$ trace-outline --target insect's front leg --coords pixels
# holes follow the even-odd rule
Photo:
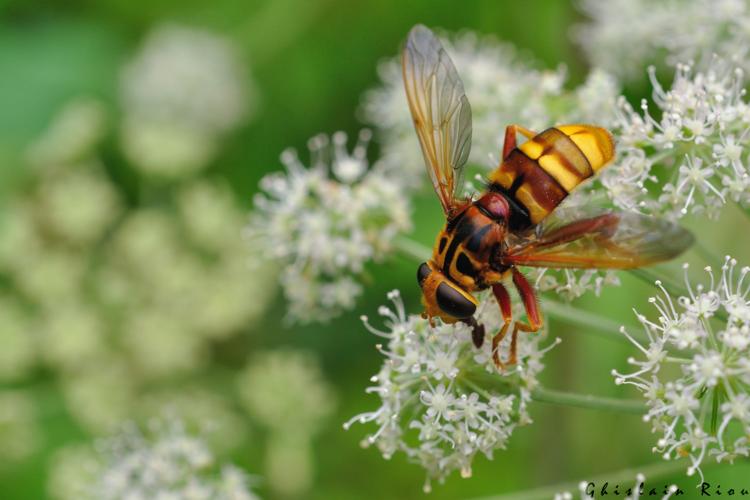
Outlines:
[[[505,134],[503,152],[502,158],[505,159],[508,155],[517,145],[516,134],[520,133],[528,139],[531,139],[537,135],[537,133],[517,124],[511,124],[506,127]]]
[[[543,321],[539,310],[539,306],[532,286],[521,272],[513,266],[512,271],[514,284],[521,298],[527,315],[528,323],[517,321],[514,326],[511,339],[511,348],[509,364],[515,364],[517,361],[517,335],[519,330],[525,332],[536,332],[541,328]]]
[[[484,325],[480,323],[472,316],[471,318],[460,320],[464,323],[472,328],[472,341],[475,347],[479,349],[483,344],[485,336],[485,329]]]
[[[510,296],[505,286],[501,283],[497,283],[492,286],[493,293],[499,305],[503,317],[504,323],[499,332],[493,336],[492,343],[492,357],[495,364],[498,369],[503,369],[503,364],[500,359],[499,354],[499,345],[502,341],[507,333],[510,324],[512,320],[512,312]]]

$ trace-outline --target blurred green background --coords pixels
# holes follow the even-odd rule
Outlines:
[[[571,3],[553,0],[531,2],[427,0],[416,2],[389,0],[275,0],[271,1],[111,0],[58,2],[0,1],[0,191],[4,199],[23,186],[31,174],[22,159],[26,149],[70,99],[81,96],[97,96],[116,113],[119,71],[152,27],[168,21],[201,28],[223,35],[237,47],[256,88],[258,108],[253,119],[230,134],[206,174],[227,181],[241,206],[249,210],[261,176],[280,169],[279,153],[288,146],[298,148],[304,161],[306,141],[314,134],[344,130],[353,138],[361,126],[357,112],[363,91],[377,83],[377,62],[396,54],[405,35],[415,22],[454,31],[465,29],[494,34],[529,53],[546,68],[566,64],[572,85],[584,79],[587,65],[569,37],[570,26],[581,18]],[[386,462],[375,449],[362,450],[358,444],[367,431],[358,425],[345,433],[340,426],[349,416],[374,408],[378,401],[363,392],[369,377],[378,370],[382,357],[374,350],[375,339],[360,326],[359,314],[375,315],[388,290],[399,287],[411,312],[419,309],[413,262],[398,256],[388,263],[368,269],[372,279],[356,310],[323,325],[290,326],[283,323],[284,303],[278,296],[261,320],[230,340],[213,344],[210,361],[229,374],[237,371],[256,350],[289,346],[313,351],[319,355],[325,377],[335,389],[338,406],[314,441],[314,484],[302,497],[321,499],[378,498],[414,498],[422,495],[423,471],[399,455]],[[497,495],[638,466],[659,460],[649,451],[655,439],[638,416],[538,404],[531,410],[536,423],[516,430],[507,451],[497,454],[494,461],[477,458],[472,479],[450,478],[444,486],[436,486],[430,497],[438,499]],[[548,387],[618,397],[636,397],[633,393],[612,384],[611,368],[623,368],[632,350],[628,345],[552,320],[551,334],[565,339],[547,358],[542,380]],[[0,464],[0,497],[12,499],[45,498],[47,469],[54,450],[86,435],[66,411],[51,372],[39,369],[31,379],[7,387],[46,387],[40,428],[42,447],[19,463]],[[575,306],[603,314],[618,322],[633,323],[631,307],[647,310],[647,298],[654,290],[631,276],[623,275],[621,288],[607,288],[601,297],[584,297]],[[738,214],[728,214],[720,226],[697,223],[690,225],[713,253],[747,258],[748,236],[730,238],[723,229]],[[266,434],[248,419],[249,437],[228,458],[262,477]],[[424,192],[414,202],[415,239],[429,246],[442,221],[431,193]],[[750,472],[750,467],[710,468],[706,476],[711,483],[735,483]],[[261,479],[257,490],[265,499],[277,496]],[[626,90],[639,98],[646,87],[643,81]],[[213,390],[228,391],[226,379],[218,376]],[[672,477],[684,488],[693,482],[680,475]],[[687,258],[706,265],[695,252]],[[377,158],[377,144],[369,152]],[[655,483],[668,484],[669,477]]]

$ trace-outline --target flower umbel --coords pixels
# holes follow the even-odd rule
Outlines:
[[[409,206],[401,185],[377,166],[370,168],[365,152],[371,134],[365,129],[351,153],[346,150],[347,135],[342,132],[335,133],[331,141],[323,134],[310,139],[311,167],[304,166],[293,150],[287,150],[280,157],[287,171],[266,176],[261,182],[262,193],[255,197],[256,211],[252,216],[248,234],[266,245],[270,253],[284,263],[281,280],[289,305],[289,317],[299,321],[308,321],[328,319],[353,306],[356,298],[363,291],[359,280],[367,262],[381,260],[390,252],[393,236],[410,228]]]
[[[246,474],[232,464],[218,465],[211,451],[202,439],[187,434],[181,423],[175,420],[153,420],[147,432],[143,432],[134,425],[127,426],[121,433],[101,443],[98,455],[97,472],[82,497],[101,500],[129,498],[187,498],[199,500],[253,500],[258,498],[251,492]]]
[[[739,268],[736,260],[727,257],[718,276],[707,266],[709,284],[691,285],[687,277],[687,264],[685,268],[686,293],[675,298],[657,281],[661,294],[650,299],[660,316],[656,322],[636,313],[648,339],[646,343],[640,342],[623,330],[623,334],[643,353],[643,359],[631,358],[627,361],[637,369],[630,373],[614,372],[617,384],[631,384],[642,392],[649,406],[644,421],[652,422],[652,431],[661,435],[654,449],[666,459],[685,458],[689,459],[688,476],[699,470],[705,456],[714,456],[716,460],[732,462],[736,457],[750,455],[747,436],[750,429],[750,365],[747,358],[750,337],[750,267]]]
[[[747,28],[750,21],[750,10],[744,0],[688,0],[684,1],[620,0],[604,2],[593,0],[581,0],[581,9],[592,19],[589,23],[577,27],[575,37],[594,65],[604,68],[623,78],[637,76],[646,63],[655,63],[666,52],[666,63],[673,64],[692,60],[706,64],[713,54],[732,54],[733,61],[748,69],[747,54],[750,49],[750,33]]]
[[[129,159],[144,173],[160,177],[179,177],[203,168],[214,156],[221,136],[238,125],[247,114],[255,97],[236,54],[229,42],[220,36],[196,29],[170,24],[160,27],[148,36],[141,50],[123,71],[121,94],[125,117],[122,129],[122,146]]]
[[[649,69],[654,101],[660,114],[657,118],[652,115],[645,100],[641,104],[642,113],[637,112],[622,98],[615,132],[619,139],[619,157],[617,164],[603,171],[601,180],[613,201],[620,207],[679,218],[690,212],[716,217],[724,204],[731,200],[746,206],[750,203],[750,174],[747,169],[750,113],[743,86],[743,71],[715,57],[707,70],[697,72],[689,65],[678,65],[672,87],[666,91],[657,80],[654,68]],[[665,184],[657,184],[656,174],[661,168],[667,172],[669,179]]]
[[[265,468],[264,476],[268,485],[274,492],[283,496],[301,496],[312,487],[314,474],[313,439],[335,408],[335,394],[332,387],[325,379],[316,357],[308,351],[276,350],[256,353],[251,361],[238,378],[237,384],[241,402],[252,417],[267,429]]]
[[[397,290],[388,294],[394,308],[381,307],[378,313],[385,318],[386,331],[375,329],[364,317],[365,326],[374,334],[385,339],[388,343],[377,348],[386,357],[380,372],[370,380],[375,384],[366,390],[379,396],[382,405],[376,410],[355,416],[343,426],[347,429],[354,423],[374,422],[379,428],[365,439],[362,446],[377,445],[386,460],[399,450],[426,469],[425,491],[429,491],[432,479],[442,482],[453,470],[459,470],[463,478],[471,476],[473,459],[479,452],[491,459],[495,450],[503,449],[516,426],[532,423],[527,408],[533,389],[538,385],[537,376],[543,368],[541,357],[552,347],[540,348],[544,334],[523,335],[519,340],[518,364],[499,374],[492,361],[491,342],[486,338],[481,349],[475,348],[472,342],[472,328],[462,323],[450,325],[440,322],[434,327],[419,315],[407,315]],[[502,324],[498,308],[484,300],[477,314],[477,319],[491,336]],[[508,348],[506,339],[499,348],[506,353]]]

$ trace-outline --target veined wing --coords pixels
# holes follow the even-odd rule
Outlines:
[[[564,268],[601,268],[624,269],[644,266],[674,258],[693,244],[693,235],[675,223],[662,219],[629,212],[610,211],[597,214],[581,215],[580,209],[568,212],[564,211],[543,222],[530,234],[511,242],[502,260],[502,264],[541,267]]]
[[[462,172],[470,151],[472,130],[470,106],[461,81],[453,63],[439,41],[429,29],[421,25],[417,25],[410,31],[402,56],[403,77],[408,103],[424,157],[426,167],[445,213],[450,215],[455,205],[455,196],[462,182]]]

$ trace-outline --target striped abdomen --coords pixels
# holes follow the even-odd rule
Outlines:
[[[554,210],[575,187],[594,174],[614,158],[614,145],[611,135],[603,128],[585,125],[561,125],[544,131],[512,150],[490,177],[491,189],[501,192],[527,212],[531,224],[536,224]]]

